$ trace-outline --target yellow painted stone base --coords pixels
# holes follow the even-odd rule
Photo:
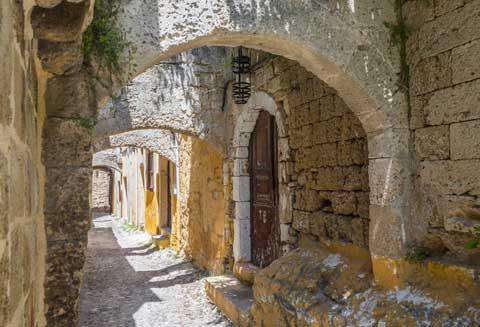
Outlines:
[[[412,262],[402,259],[395,259],[372,256],[372,265],[376,283],[380,286],[389,289],[402,288],[408,286],[413,286],[423,290],[433,297],[440,299],[444,302],[455,307],[464,305],[476,299],[480,293],[480,283],[478,282],[479,270],[471,267],[457,265],[452,263],[429,260],[422,262]]]
[[[224,276],[207,277],[205,285],[207,295],[211,300],[230,320],[235,326],[244,327],[253,326],[250,312],[253,301],[253,293],[251,288],[240,283],[240,281],[231,275],[222,275]]]

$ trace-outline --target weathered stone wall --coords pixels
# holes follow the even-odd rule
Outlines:
[[[29,12],[34,4],[30,1],[8,1],[2,1],[0,8],[0,56],[1,60],[0,71],[1,76],[0,81],[0,326],[45,326],[43,297],[44,297],[45,256],[46,250],[43,209],[44,194],[42,190],[44,181],[44,172],[41,163],[41,128],[44,118],[44,112],[39,94],[42,87],[42,77],[38,78],[35,62],[35,43],[32,39]]]
[[[96,168],[93,170],[92,187],[92,210],[96,212],[111,213],[111,194],[112,172],[109,170],[100,168]]]
[[[176,134],[170,130],[156,129],[144,129],[140,130],[136,130],[107,136],[100,136],[96,137],[93,146],[95,151],[101,151],[96,153],[101,153],[108,150],[105,149],[124,147],[135,147],[144,148],[159,154],[176,164],[177,160],[176,156]]]
[[[254,51],[252,55],[256,69],[253,78],[255,92],[266,92],[271,95],[276,103],[276,108],[264,108],[257,103],[259,109],[267,110],[276,117],[278,133],[279,197],[279,210],[281,237],[284,253],[297,246],[299,236],[306,236],[325,241],[332,241],[338,243],[352,243],[363,248],[368,248],[369,204],[368,153],[366,135],[361,124],[334,90],[295,62],[281,57],[273,58],[264,53]],[[233,106],[229,122],[251,126],[251,128],[236,126],[235,131],[241,130],[239,136],[234,136],[229,149],[233,179],[248,179],[248,141],[256,119],[256,115],[238,122],[236,117],[242,114],[248,108]],[[233,189],[237,220],[243,218],[248,212],[242,213],[245,205],[241,198],[247,199],[246,211],[249,210],[248,184],[239,182],[238,189]],[[241,242],[249,242],[249,236],[243,238],[240,231],[235,232]],[[249,253],[240,253],[239,258],[248,258]],[[235,228],[242,229],[242,224],[236,223]]]
[[[160,129],[165,129],[162,133],[170,133],[169,131],[177,131],[196,136],[209,140],[220,149],[224,143],[224,115],[222,105],[226,76],[230,70],[225,64],[227,57],[228,49],[223,47],[201,47],[201,48],[181,53],[156,65],[135,78],[122,89],[119,96],[115,98],[101,109],[95,130],[96,138],[100,140],[110,137],[110,142],[119,145],[120,133],[140,129],[156,129],[158,134]],[[143,132],[145,138],[148,138],[147,132]]]
[[[179,250],[185,252],[196,264],[205,269],[218,273],[224,270],[224,259],[227,254],[224,244],[225,216],[225,202],[223,192],[223,174],[222,157],[211,145],[197,138],[181,135],[179,144],[180,148],[179,171],[178,220],[176,224],[177,245]]]
[[[39,85],[39,93],[44,95],[46,116],[43,128],[42,161],[45,167],[45,199],[44,208],[47,243],[45,290],[46,318],[48,326],[75,326],[78,318],[78,298],[82,280],[82,273],[87,242],[87,234],[91,221],[90,197],[92,170],[91,131],[81,125],[77,117],[91,117],[96,115],[96,108],[89,76],[83,69],[83,57],[81,49],[81,38],[93,15],[93,0],[75,1],[44,1],[36,0],[36,6],[29,12],[32,21],[33,35],[38,41],[38,55],[42,68],[48,73],[46,82]]]
[[[437,0],[426,3],[419,1],[409,1],[404,4],[403,11],[405,22],[412,33],[407,42],[407,60],[411,74],[410,86],[411,102],[410,126],[415,140],[415,151],[418,162],[416,181],[417,200],[414,210],[419,222],[428,225],[428,232],[419,245],[425,246],[430,254],[446,254],[466,262],[479,262],[478,251],[466,250],[465,245],[473,236],[473,225],[480,223],[480,151],[480,63],[478,59],[480,55],[480,1],[441,1]]]

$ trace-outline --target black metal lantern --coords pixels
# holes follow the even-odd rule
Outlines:
[[[238,55],[233,58],[233,72],[235,77],[233,84],[233,92],[234,102],[237,104],[246,104],[251,94],[251,85],[250,81],[251,77],[251,61],[250,57],[242,54],[242,47],[239,47],[238,51]]]

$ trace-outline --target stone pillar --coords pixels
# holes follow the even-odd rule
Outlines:
[[[87,235],[90,225],[90,201],[92,166],[92,153],[91,149],[92,133],[78,117],[92,117],[96,108],[90,104],[90,94],[85,75],[79,72],[71,75],[53,77],[47,81],[46,100],[47,116],[43,132],[43,162],[46,170],[45,193],[45,224],[47,240],[47,254],[46,258],[47,270],[45,285],[45,301],[48,308],[46,315],[48,326],[75,326],[78,318],[77,308],[79,293],[82,282],[82,271],[85,259],[85,252],[87,244]]]

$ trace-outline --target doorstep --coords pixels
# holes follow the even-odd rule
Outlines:
[[[159,249],[164,249],[170,246],[170,237],[168,237],[164,235],[153,235],[152,237],[152,241],[155,246]]]
[[[205,286],[207,295],[210,299],[232,322],[235,326],[246,327],[251,325],[251,317],[250,310],[253,303],[253,292],[251,287],[244,285],[232,275],[222,275],[207,278]]]

